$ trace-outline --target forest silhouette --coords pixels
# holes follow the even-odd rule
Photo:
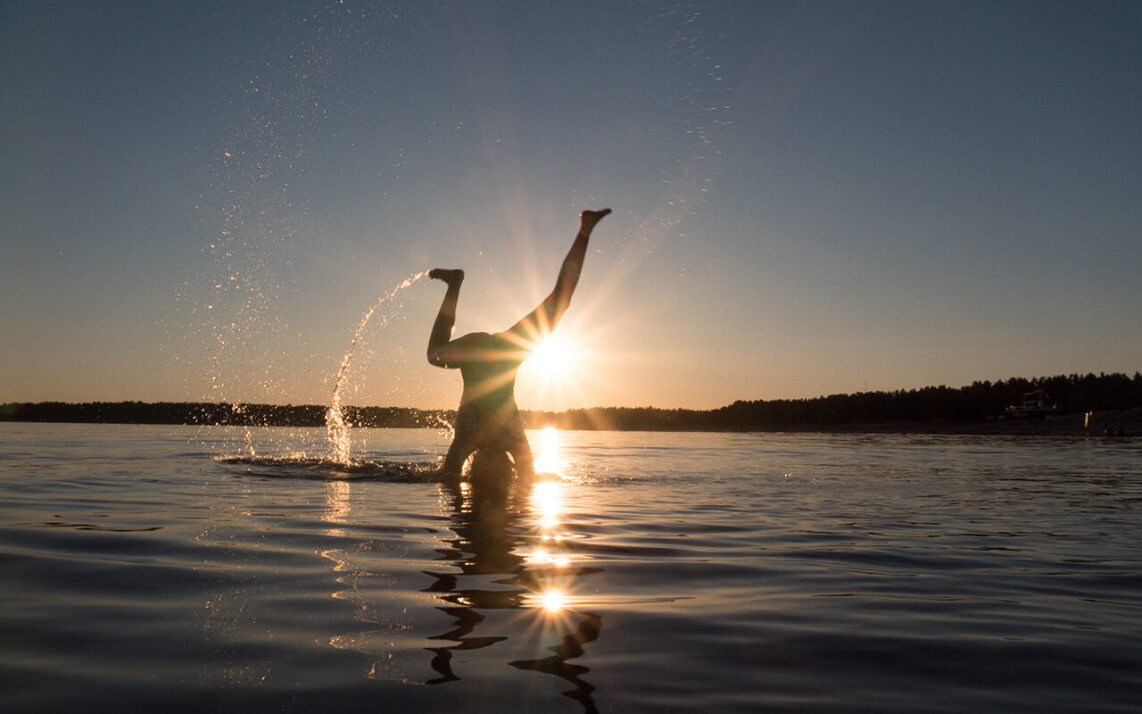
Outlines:
[[[1026,394],[1040,392],[1048,394],[1054,408],[1029,418],[1050,419],[1084,414],[1124,412],[1142,408],[1142,374],[1136,372],[1132,378],[1124,374],[1077,374],[1031,379],[1017,378],[994,382],[978,381],[960,388],[941,386],[908,390],[864,392],[797,399],[739,401],[713,410],[669,409],[650,407],[600,407],[560,411],[524,411],[523,416],[528,428],[552,427],[581,430],[713,431],[718,430],[764,431],[769,430],[850,430],[890,428],[909,430],[963,429],[972,425],[1010,423],[1016,420],[1007,407],[1021,404]],[[167,402],[149,403],[132,401],[74,403],[52,402],[0,404],[0,421],[271,426],[325,426],[326,405],[289,405]],[[392,407],[344,407],[345,422],[355,427],[437,428],[452,421],[454,411]]]

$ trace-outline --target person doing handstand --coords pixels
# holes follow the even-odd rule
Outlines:
[[[579,279],[590,235],[596,224],[612,210],[582,211],[580,229],[561,267],[554,289],[538,307],[507,330],[499,333],[470,333],[451,340],[459,292],[465,273],[457,269],[433,269],[428,276],[447,283],[447,290],[431,333],[427,350],[428,361],[435,366],[461,370],[463,390],[454,428],[454,437],[441,470],[458,476],[469,456],[480,451],[510,453],[518,475],[534,476],[533,457],[514,396],[515,381],[519,367],[557,324],[567,308]]]

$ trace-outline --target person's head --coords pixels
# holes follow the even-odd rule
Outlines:
[[[480,449],[472,458],[468,472],[468,479],[472,486],[474,491],[486,497],[497,497],[506,495],[510,487],[514,470],[514,465],[507,452],[495,449]]]

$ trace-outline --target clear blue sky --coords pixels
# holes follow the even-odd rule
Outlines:
[[[517,392],[524,409],[609,405],[711,408],[732,402],[1061,374],[1142,370],[1142,42],[1142,2],[590,2],[346,3],[44,2],[0,4],[0,401],[218,400],[287,403],[327,403],[340,362],[365,311],[407,277],[435,266],[465,268],[457,331],[505,329],[547,294],[584,207],[615,209],[594,236],[578,292],[558,333],[571,364],[560,379],[529,363]],[[347,403],[450,408],[459,399],[459,375],[426,365],[423,347],[444,286],[422,278],[377,311],[357,350]]]

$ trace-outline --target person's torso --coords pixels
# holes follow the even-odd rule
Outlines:
[[[514,388],[519,367],[528,354],[501,335],[485,334],[459,363],[465,389],[460,404],[470,404],[491,417],[506,410],[515,411]]]

